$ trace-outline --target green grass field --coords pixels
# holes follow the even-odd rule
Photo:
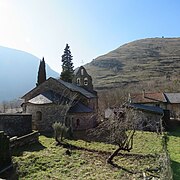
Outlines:
[[[168,146],[168,150],[170,155],[171,161],[171,166],[173,170],[173,176],[174,180],[179,180],[180,178],[180,128],[177,129],[168,133],[169,137]]]
[[[69,180],[76,179],[80,180],[87,179],[91,180],[112,179],[110,180],[117,179],[127,180],[130,179],[143,179],[143,172],[145,172],[146,176],[153,177],[159,177],[159,161],[158,156],[162,149],[161,142],[161,137],[155,133],[145,132],[137,132],[135,139],[134,146],[133,150],[129,153],[122,154],[118,156],[113,160],[116,166],[112,166],[106,163],[106,159],[111,152],[116,149],[116,146],[111,145],[102,143],[92,142],[86,142],[82,140],[68,140],[68,143],[75,145],[79,147],[85,148],[87,150],[71,150],[71,156],[65,154],[66,149],[55,145],[55,140],[51,137],[41,135],[39,139],[40,143],[29,146],[23,148],[18,150],[14,150],[13,155],[13,160],[17,165],[17,172],[19,176],[19,179],[38,179],[48,179]],[[180,141],[179,131],[169,134],[169,139],[168,148],[172,161],[172,167],[175,173],[174,178],[178,180],[180,176],[179,165],[180,163],[179,146],[178,142]]]

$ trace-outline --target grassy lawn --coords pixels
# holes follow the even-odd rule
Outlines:
[[[180,128],[177,128],[177,129],[173,131],[168,133],[169,137],[168,146],[168,150],[170,155],[171,161],[171,165],[173,172],[173,176],[174,180],[179,180],[180,178]]]
[[[14,150],[13,155],[13,161],[17,164],[17,168],[19,179],[48,179],[69,180],[76,179],[80,180],[87,179],[91,180],[102,179],[120,179],[124,180],[133,179],[143,179],[142,174],[145,171],[147,176],[159,176],[159,171],[153,171],[154,169],[158,169],[159,165],[158,156],[162,149],[160,136],[154,133],[144,132],[145,133],[139,132],[136,135],[133,150],[129,153],[122,154],[115,158],[114,160],[116,167],[106,164],[106,159],[110,153],[117,147],[112,145],[102,143],[92,142],[86,142],[82,140],[68,140],[68,142],[79,147],[87,148],[87,150],[71,150],[71,156],[65,154],[66,149],[59,146],[55,146],[55,142],[52,137],[48,137],[41,135],[39,139],[40,143],[25,147],[22,149]],[[175,150],[170,150],[172,162],[180,163],[180,158],[178,152],[178,146],[173,148]],[[177,143],[179,137],[174,136],[170,136],[169,147],[172,145]],[[151,169],[152,171],[147,171],[147,169]],[[177,165],[171,164],[176,167]],[[177,157],[179,158],[177,161]]]

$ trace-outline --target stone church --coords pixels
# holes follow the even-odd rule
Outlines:
[[[52,131],[52,124],[55,122],[65,122],[66,126],[71,126],[75,130],[84,130],[95,127],[97,123],[98,101],[97,92],[93,90],[92,78],[91,77],[83,66],[82,66],[75,70],[73,79],[71,84],[60,79],[50,78],[24,95],[21,99],[24,99],[23,108],[23,112],[32,114],[32,125],[33,129],[40,131]]]

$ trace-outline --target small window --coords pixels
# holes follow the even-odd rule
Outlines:
[[[84,69],[81,69],[81,75],[84,75]]]
[[[84,85],[86,85],[87,87],[88,83],[88,78],[86,78],[88,77],[84,78]]]
[[[80,120],[78,118],[76,121],[76,126],[78,127],[80,124]]]
[[[77,85],[80,85],[80,78],[77,78]]]
[[[42,112],[38,111],[37,110],[36,115],[37,121],[41,121],[42,119]]]

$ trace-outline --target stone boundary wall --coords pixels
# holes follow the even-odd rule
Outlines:
[[[33,143],[38,143],[39,141],[39,135],[40,135],[38,131],[33,131],[33,132],[23,136],[19,137],[14,137],[10,138],[10,147],[12,148],[16,148],[26,145],[35,144]]]
[[[0,131],[4,131],[7,135],[11,137],[14,136],[22,136],[26,134],[28,134],[32,132],[32,115],[30,114],[12,114],[0,113]]]
[[[3,171],[3,169],[5,169],[11,165],[12,165],[10,150],[10,145],[9,138],[6,134],[5,135],[3,131],[0,131],[0,175]]]

